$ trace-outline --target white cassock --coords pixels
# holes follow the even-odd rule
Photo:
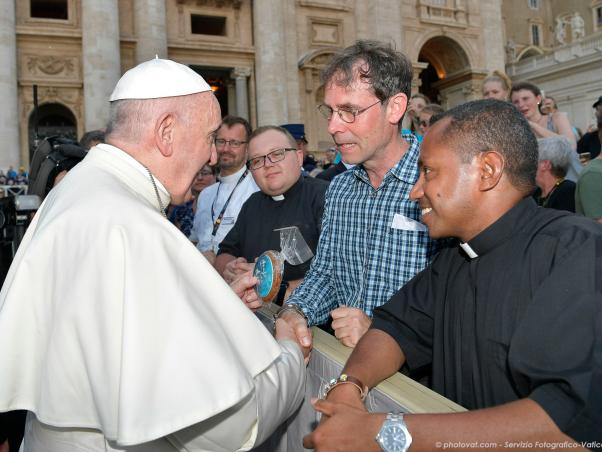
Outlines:
[[[292,342],[277,343],[183,234],[160,214],[158,199],[146,169],[126,153],[110,145],[99,145],[49,194],[26,233],[0,293],[0,410],[29,409],[24,450],[62,451],[89,450],[167,451],[172,450],[234,450],[258,445],[299,406],[304,394],[305,370],[300,349]],[[169,204],[169,194],[157,180],[157,186],[163,205]]]

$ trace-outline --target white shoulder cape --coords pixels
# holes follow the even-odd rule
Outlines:
[[[267,368],[281,353],[279,346],[186,237],[159,213],[157,198],[149,177],[127,159],[116,156],[122,151],[107,145],[93,148],[85,159],[50,193],[26,233],[0,293],[0,410],[26,409],[35,412],[40,421],[55,426],[100,429],[107,438],[123,445],[140,444],[195,424],[236,404],[253,390],[253,378]],[[160,184],[163,205],[170,199]]]

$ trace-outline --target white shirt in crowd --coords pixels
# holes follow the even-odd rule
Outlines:
[[[191,233],[190,240],[197,243],[197,248],[201,251],[212,251],[217,254],[219,245],[234,225],[243,204],[253,193],[259,190],[250,172],[246,176],[237,186],[237,183],[246,170],[246,165],[233,174],[227,176],[219,177],[219,181],[203,190],[200,194],[197,201],[197,208]],[[215,235],[213,235],[213,227],[231,193],[231,197]]]

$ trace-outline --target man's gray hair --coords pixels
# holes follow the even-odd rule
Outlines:
[[[561,136],[551,137],[538,139],[538,150],[539,154],[538,158],[540,161],[545,160],[551,161],[552,172],[557,178],[565,177],[571,164],[571,153],[574,152],[568,138]]]

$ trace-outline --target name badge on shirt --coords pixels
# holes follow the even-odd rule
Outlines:
[[[394,216],[391,226],[394,229],[404,230],[411,231],[427,231],[428,229],[424,224],[412,219],[400,214],[396,213]]]
[[[224,216],[221,223],[223,225],[232,225],[235,223],[235,219],[233,216],[229,216],[229,217]]]

